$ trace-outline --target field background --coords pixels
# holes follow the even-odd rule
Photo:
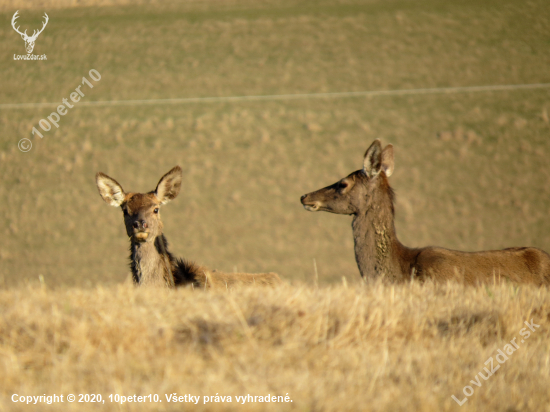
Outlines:
[[[364,293],[354,258],[349,217],[303,211],[299,196],[333,183],[361,166],[364,151],[375,138],[395,145],[396,169],[390,181],[397,194],[396,225],[399,239],[408,246],[435,245],[465,250],[494,249],[515,246],[534,246],[550,251],[550,220],[548,216],[550,138],[550,89],[468,93],[233,102],[74,107],[60,120],[60,128],[33,139],[30,131],[54,109],[47,107],[21,108],[0,107],[0,286],[8,302],[30,305],[44,293],[43,313],[54,313],[51,305],[74,294],[84,301],[81,313],[92,313],[104,295],[123,303],[117,288],[128,279],[128,244],[120,211],[105,204],[98,195],[93,176],[99,170],[118,180],[127,191],[152,191],[161,176],[177,163],[184,169],[183,189],[176,200],[163,208],[162,215],[172,253],[222,271],[276,272],[314,300],[314,258],[323,294],[343,294],[342,276],[358,295]],[[402,1],[380,0],[131,2],[41,0],[11,1],[0,4],[0,104],[62,102],[94,68],[103,76],[81,101],[93,101],[311,93],[539,83],[550,83],[550,9],[546,1]],[[430,340],[419,359],[431,367],[454,368],[454,380],[429,404],[413,404],[418,409],[459,407],[448,402],[452,390],[456,395],[509,334],[497,337],[465,367],[444,361],[460,358],[462,351],[472,351],[470,334],[434,356],[429,350],[449,345],[449,341]],[[48,387],[35,386],[45,371],[33,363],[25,364],[27,350],[16,345],[18,334],[37,327],[38,316],[20,317],[1,328],[16,340],[2,343],[6,357],[28,372],[28,389],[36,395],[92,372],[84,367],[66,373]],[[503,289],[504,301],[493,300],[491,292],[450,288],[455,299],[443,315],[451,319],[456,311],[475,318],[474,301],[498,311],[516,292]],[[24,43],[9,25],[13,14],[19,8],[21,28],[39,28],[44,11],[51,20],[36,42],[34,54],[47,54],[47,61],[13,61],[13,54],[25,54]],[[518,374],[504,377],[494,396],[513,396],[506,392],[526,374],[529,381],[549,382],[547,331],[536,368],[518,367]],[[339,410],[325,402],[345,390],[303,394],[298,410]],[[548,401],[547,393],[534,405],[506,397],[508,410],[540,410]],[[534,309],[527,294],[520,312],[506,324],[513,333]],[[399,382],[388,378],[384,400],[373,409],[391,408]],[[403,313],[423,304],[423,294],[401,287],[402,298],[411,302]],[[31,353],[42,354],[45,347],[62,357],[62,350],[34,336]],[[268,296],[291,312],[292,288]],[[22,137],[32,138],[34,148],[26,154],[19,151],[16,144]],[[487,391],[476,407],[499,410]],[[144,292],[144,307],[153,313],[158,302]],[[364,340],[357,350],[365,356],[380,356],[376,350],[360,351],[375,338]],[[114,392],[116,371],[104,378]],[[548,305],[548,292],[530,291],[535,295]],[[121,378],[120,388],[128,391],[136,385]],[[252,311],[250,299],[242,296],[243,311]],[[202,297],[183,294],[200,308]],[[440,313],[419,311],[436,322]],[[381,286],[380,296],[390,298],[392,291]],[[383,389],[372,384],[369,398]],[[102,354],[101,338],[91,345]],[[131,365],[131,350],[120,367]],[[321,310],[313,303],[310,310],[322,317]],[[148,364],[161,377],[162,367]],[[17,380],[4,395],[22,385]],[[347,392],[352,402],[361,392]],[[41,277],[47,289],[36,289]],[[74,315],[68,308],[59,319]],[[407,320],[396,314],[399,326]],[[216,370],[213,362],[200,365]],[[461,292],[469,303],[461,306]],[[318,356],[333,356],[321,349]]]
[[[47,107],[27,109],[1,109],[0,172],[2,176],[0,217],[2,234],[0,272],[7,286],[42,275],[48,285],[90,285],[122,282],[127,277],[127,241],[120,211],[103,203],[95,186],[94,174],[99,170],[118,180],[128,192],[153,190],[161,176],[177,163],[184,169],[182,194],[162,211],[166,234],[176,254],[224,271],[275,271],[287,279],[312,280],[315,258],[321,282],[359,278],[353,254],[349,217],[304,212],[298,197],[327,185],[361,167],[363,153],[375,137],[396,146],[396,170],[390,181],[397,193],[397,231],[401,241],[410,246],[436,245],[466,250],[492,249],[513,246],[536,246],[550,251],[550,222],[548,218],[550,138],[550,91],[536,90],[368,98],[364,97],[275,101],[74,108],[61,120],[60,128],[46,133],[27,154],[17,150],[17,142],[53,110]],[[550,82],[550,9],[542,2],[456,2],[441,1],[281,2],[207,2],[162,6],[51,9],[50,22],[37,41],[34,53],[48,55],[47,62],[12,61],[12,54],[25,54],[22,40],[9,25],[12,13],[3,13],[0,103],[57,102],[68,97],[92,67],[103,77],[82,101],[283,94]],[[23,27],[39,27],[44,7],[20,12]]]

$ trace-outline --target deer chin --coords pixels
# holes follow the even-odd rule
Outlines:
[[[138,242],[145,242],[147,239],[149,235],[149,233],[145,232],[136,232],[138,233],[134,233],[133,238]]]
[[[319,211],[320,207],[320,203],[316,202],[309,204],[303,204],[304,209],[308,210],[306,211],[314,212]]]

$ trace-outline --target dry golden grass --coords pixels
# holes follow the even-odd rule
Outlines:
[[[166,403],[165,394],[231,395],[233,403],[203,405],[203,400],[188,410],[407,411],[455,411],[460,409],[450,395],[462,399],[463,386],[474,386],[475,392],[461,409],[472,411],[548,411],[550,376],[550,295],[548,289],[502,285],[473,288],[453,284],[372,285],[355,287],[335,286],[319,289],[298,285],[269,289],[252,288],[223,292],[149,290],[123,285],[106,288],[53,290],[35,285],[0,292],[0,374],[0,409],[26,412],[30,406],[10,402],[12,394],[25,395],[99,393],[106,401],[106,410],[120,410],[108,401],[108,394],[131,395],[159,394],[163,403],[126,403],[121,410],[181,410],[183,406]],[[478,388],[469,382],[485,367],[484,362],[515,337],[519,347],[498,370]],[[235,396],[288,395],[293,403],[236,403]],[[65,404],[61,407],[40,405],[40,410],[97,410],[97,404]],[[527,319],[541,326],[522,344],[519,333]]]

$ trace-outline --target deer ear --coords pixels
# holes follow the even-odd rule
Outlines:
[[[380,140],[376,139],[367,150],[364,157],[364,165],[363,169],[365,173],[368,177],[374,177],[380,172],[382,163],[382,158],[381,156],[382,152],[382,148]]]
[[[393,146],[392,144],[388,144],[383,150],[381,156],[381,166],[387,177],[389,177],[392,175],[394,168],[394,155]]]
[[[125,193],[123,189],[119,183],[105,174],[98,172],[96,175],[96,183],[100,194],[104,201],[112,206],[118,207],[122,204],[125,198]]]
[[[161,178],[154,193],[155,193],[156,197],[160,200],[161,204],[166,204],[171,200],[177,197],[178,193],[179,193],[182,181],[182,170],[180,166],[176,166],[173,168]]]

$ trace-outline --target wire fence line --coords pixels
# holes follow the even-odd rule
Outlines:
[[[295,94],[232,96],[208,97],[173,98],[161,99],[125,100],[97,101],[78,102],[78,106],[128,106],[170,104],[181,104],[258,101],[311,99],[357,97],[397,96],[431,94],[446,94],[480,92],[521,90],[550,88],[550,83],[537,83],[533,84],[497,85],[475,86],[431,88],[384,90],[347,92],[328,92]],[[25,109],[30,108],[53,107],[59,106],[62,103],[56,102],[45,102],[43,103],[26,103],[0,104],[0,110],[5,109]]]

